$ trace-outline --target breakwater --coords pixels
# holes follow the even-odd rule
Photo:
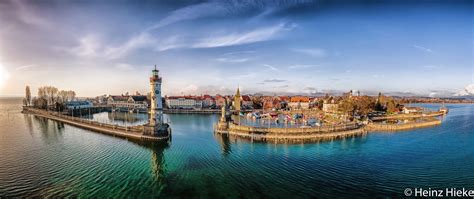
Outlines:
[[[317,127],[291,128],[269,127],[259,127],[240,125],[229,122],[229,123],[219,121],[214,127],[216,133],[226,134],[254,141],[265,141],[279,143],[297,143],[312,142],[324,140],[330,140],[363,135],[367,134],[368,132],[381,131],[400,131],[412,129],[429,127],[439,125],[441,124],[441,120],[434,118],[424,118],[424,121],[410,123],[396,124],[387,124],[373,123],[373,122],[366,124],[350,123]]]
[[[191,110],[185,109],[163,109],[163,113],[170,114],[213,114],[220,113],[220,110],[216,109],[205,109],[199,110],[189,109]]]
[[[220,122],[215,126],[215,132],[225,134],[236,136],[254,141],[263,141],[279,143],[297,143],[312,142],[326,140],[338,139],[355,136],[363,135],[367,133],[367,131],[359,125],[355,123],[350,123],[346,124],[325,126],[318,127],[296,128],[261,127],[245,126],[231,123],[227,124]]]
[[[367,124],[365,128],[370,131],[400,131],[418,128],[422,128],[434,126],[439,125],[441,124],[441,120],[438,120],[433,118],[433,119],[425,121],[419,122],[408,123],[400,124],[387,124],[371,123]]]
[[[445,112],[439,111],[435,112],[419,114],[399,114],[384,116],[372,117],[371,119],[372,121],[389,120],[406,119],[423,118],[436,117],[440,116],[445,115]]]
[[[119,137],[130,139],[150,141],[158,141],[169,140],[170,134],[165,135],[161,136],[156,136],[146,135],[147,130],[148,130],[146,126],[123,126],[101,123],[93,121],[75,117],[65,115],[55,112],[51,112],[33,108],[28,107],[24,107],[22,112],[26,114],[30,114],[65,123],[70,125],[97,132]]]

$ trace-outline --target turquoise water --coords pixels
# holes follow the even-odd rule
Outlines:
[[[336,198],[403,197],[404,188],[442,188],[453,187],[474,189],[474,105],[446,105],[451,110],[441,126],[394,133],[383,132],[371,133],[366,136],[335,141],[311,144],[281,145],[250,142],[213,134],[212,126],[218,119],[218,115],[169,115],[173,132],[172,142],[165,144],[153,144],[139,143],[96,133],[33,116],[20,114],[20,99],[0,99],[0,197],[49,197],[123,197],[228,198]],[[423,105],[427,107],[436,107],[439,105]]]

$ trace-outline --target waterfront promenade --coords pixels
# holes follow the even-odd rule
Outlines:
[[[69,116],[64,115],[60,113],[55,112],[51,112],[33,108],[27,107],[23,107],[23,113],[27,114],[31,114],[37,116],[42,117],[64,123],[74,126],[93,131],[110,135],[129,139],[151,141],[164,141],[170,139],[170,134],[163,136],[156,136],[144,135],[146,128],[145,126],[123,126],[107,124],[85,119]]]

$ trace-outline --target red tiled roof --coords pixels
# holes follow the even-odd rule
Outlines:
[[[302,96],[295,96],[290,98],[290,102],[308,102],[310,101],[308,97]]]

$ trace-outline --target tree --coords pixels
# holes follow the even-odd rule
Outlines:
[[[76,94],[74,91],[70,90],[66,92],[68,93],[67,94],[68,98],[67,96],[68,100],[66,101],[74,101]]]
[[[26,97],[25,95],[25,102],[26,100],[25,106],[27,106],[31,104],[31,94],[30,87],[28,86],[26,86],[25,93]]]

